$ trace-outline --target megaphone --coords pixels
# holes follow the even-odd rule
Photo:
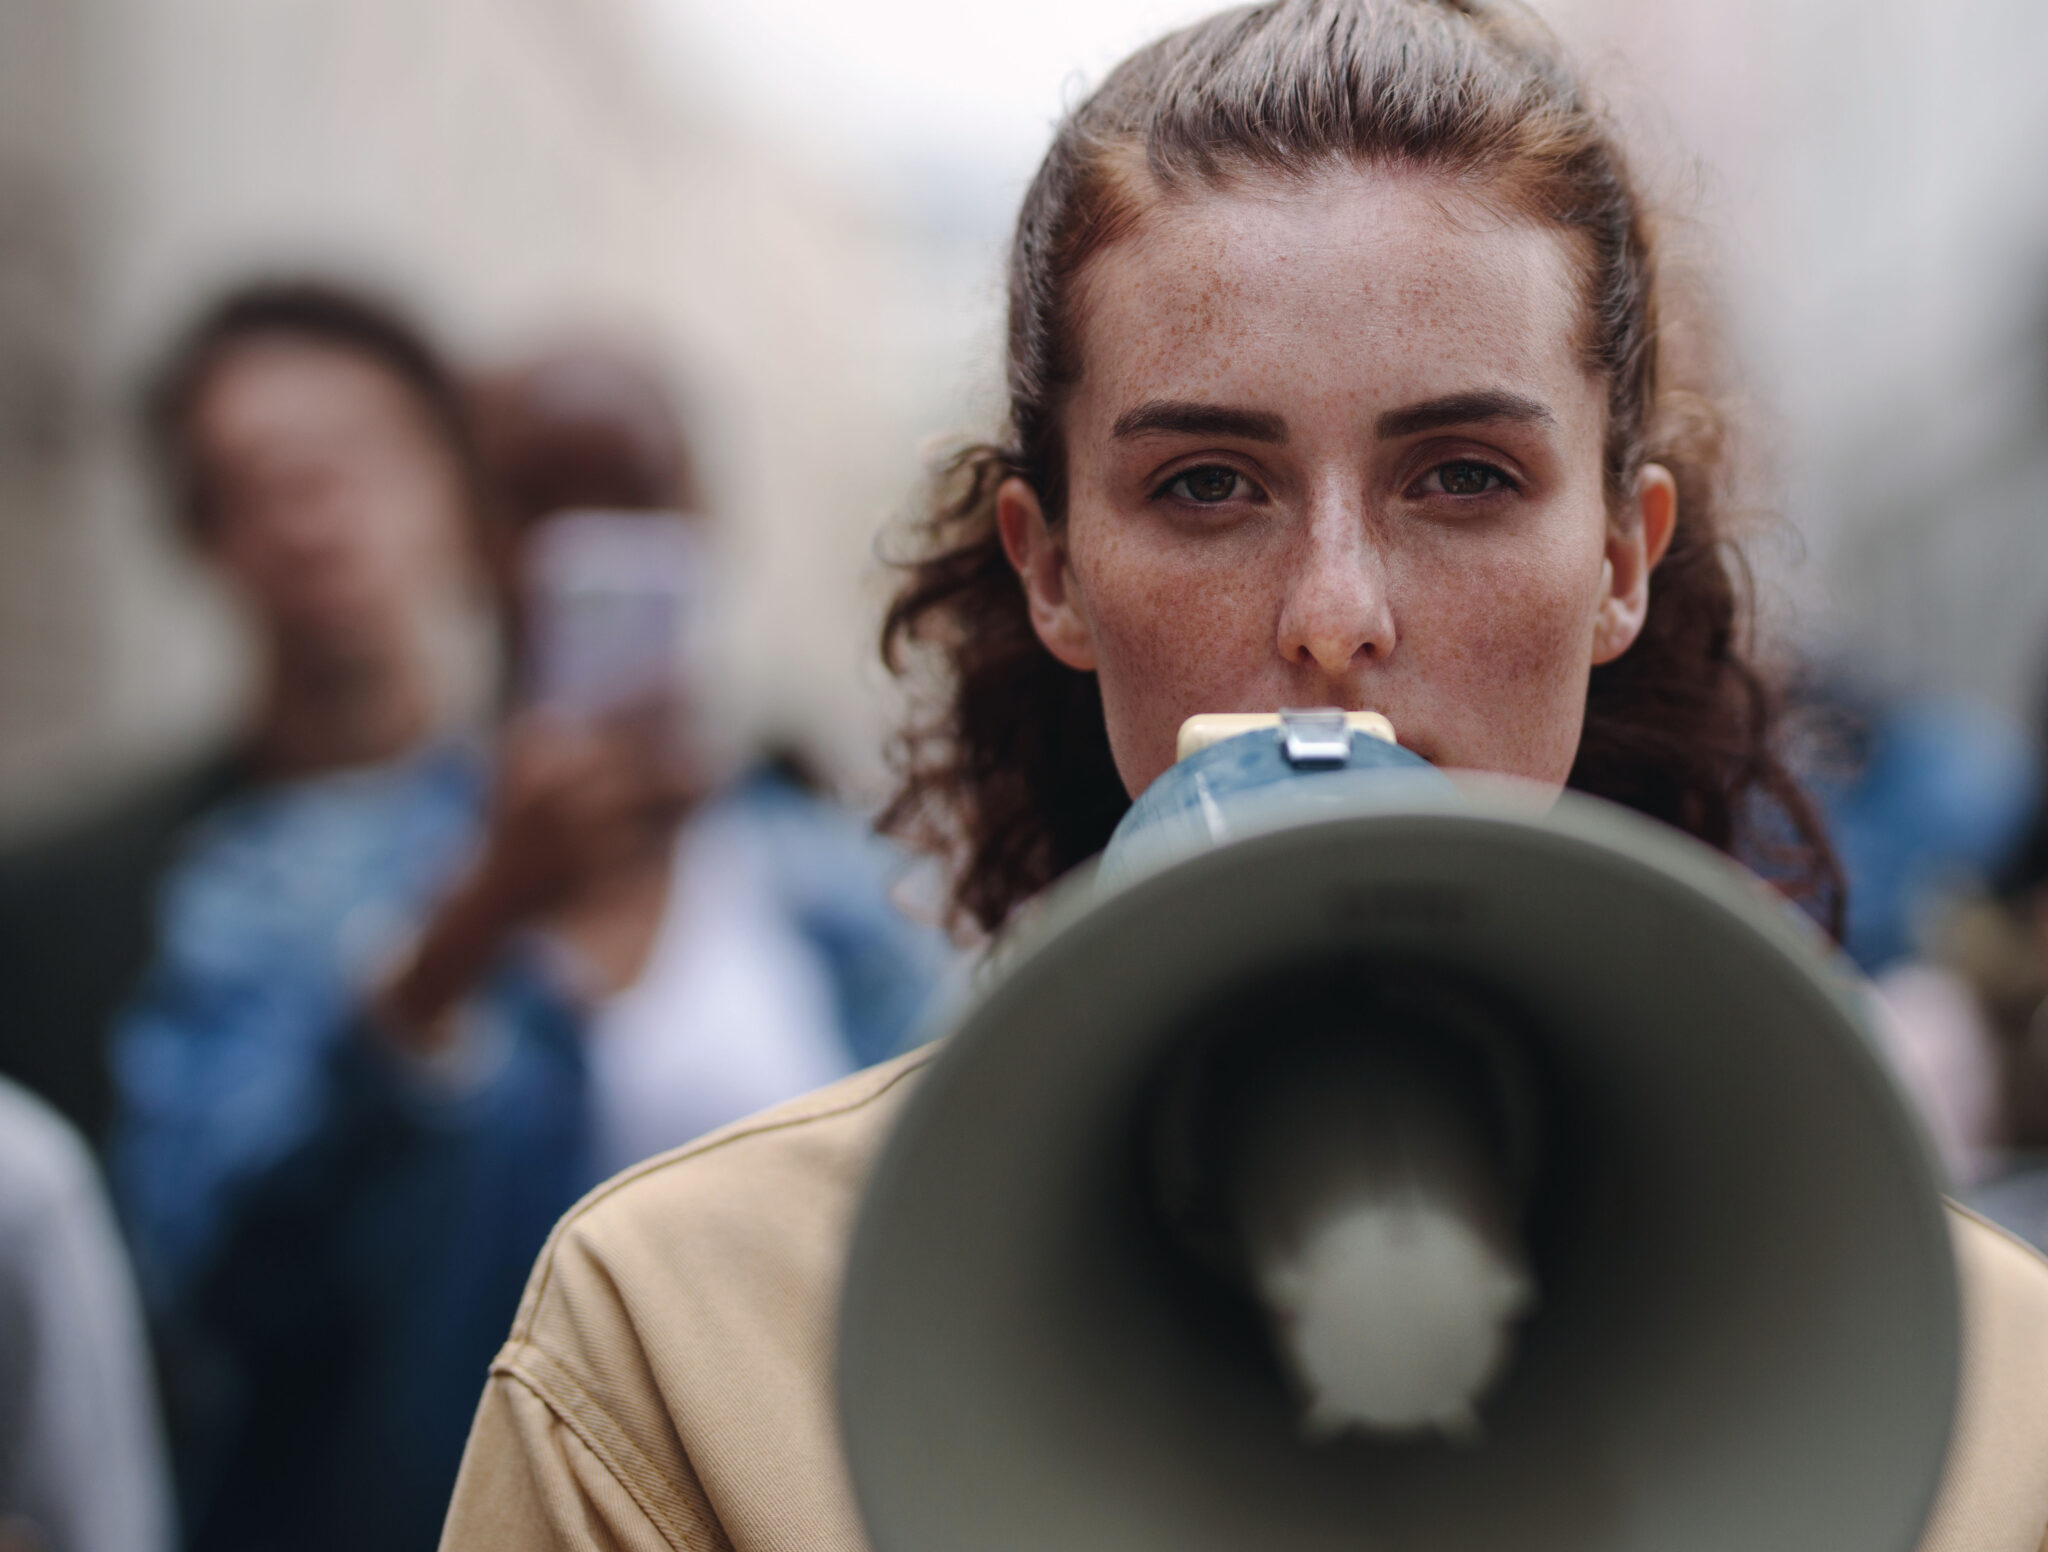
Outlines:
[[[960,1017],[885,1146],[858,1220],[841,1307],[838,1387],[846,1458],[876,1552],[1311,1552],[1909,1552],[1933,1501],[1958,1392],[1958,1294],[1933,1162],[1870,1044],[1852,988],[1799,923],[1721,856],[1646,820],[1569,794],[1547,810],[1460,790],[1395,744],[1336,715],[1287,715],[1187,756],[1133,807],[1095,878],[1055,898]]]

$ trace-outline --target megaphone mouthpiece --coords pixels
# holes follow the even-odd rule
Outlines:
[[[1502,1168],[1509,1150],[1490,1134],[1488,1117],[1509,1108],[1498,1096],[1471,1092],[1470,1074],[1479,1067],[1453,1030],[1372,1029],[1373,1009],[1354,1010],[1361,1026],[1262,1043],[1218,1165],[1248,1282],[1265,1311],[1273,1344],[1304,1400],[1303,1432],[1324,1440],[1355,1431],[1392,1437],[1433,1432],[1468,1441],[1478,1437],[1478,1408],[1513,1354],[1513,1323],[1533,1305],[1535,1287],[1516,1222],[1519,1208]]]
[[[1381,1202],[1361,1206],[1328,1219],[1297,1261],[1268,1271],[1259,1281],[1290,1367],[1306,1398],[1302,1432],[1313,1441],[1330,1441],[1354,1432],[1393,1437],[1432,1431],[1458,1444],[1476,1444],[1483,1435],[1478,1407],[1512,1356],[1512,1324],[1532,1307],[1535,1288],[1524,1267],[1442,1204]]]

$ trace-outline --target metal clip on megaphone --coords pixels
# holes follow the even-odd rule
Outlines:
[[[840,1327],[840,1394],[848,1459],[876,1550],[1367,1548],[1541,1552],[1906,1552],[1918,1537],[1945,1455],[1959,1362],[1955,1273],[1932,1166],[1913,1123],[1867,1043],[1854,994],[1810,935],[1724,858],[1614,807],[1568,796],[1547,809],[1457,789],[1365,714],[1306,712],[1189,723],[1178,763],[1132,806],[1094,877],[1065,889],[965,1008],[881,1159],[856,1233]]]

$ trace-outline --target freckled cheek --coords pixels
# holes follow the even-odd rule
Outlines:
[[[1271,652],[1270,631],[1236,569],[1192,560],[1172,547],[1110,542],[1089,546],[1077,540],[1073,550],[1074,579],[1096,648],[1097,670],[1113,747],[1126,781],[1141,786],[1171,761],[1179,722],[1198,711],[1236,708],[1240,685]]]
[[[1589,656],[1589,608],[1586,589],[1575,566],[1512,565],[1439,591],[1440,605],[1414,610],[1408,645],[1437,664],[1431,698],[1438,712],[1435,757],[1447,765],[1500,771],[1545,781],[1561,781],[1570,768],[1580,733]]]

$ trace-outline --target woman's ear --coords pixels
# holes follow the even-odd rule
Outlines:
[[[1091,630],[1074,602],[1065,543],[1047,524],[1038,495],[1027,481],[1013,476],[1000,485],[996,498],[997,525],[1005,553],[1019,576],[1027,597],[1032,625],[1042,643],[1062,664],[1079,671],[1092,671],[1096,666]]]
[[[1603,571],[1604,591],[1594,625],[1593,662],[1597,666],[1620,657],[1638,637],[1647,614],[1650,574],[1663,557],[1675,531],[1678,498],[1675,478],[1664,465],[1646,463],[1638,473],[1632,495],[1632,509],[1624,526],[1610,525]]]

